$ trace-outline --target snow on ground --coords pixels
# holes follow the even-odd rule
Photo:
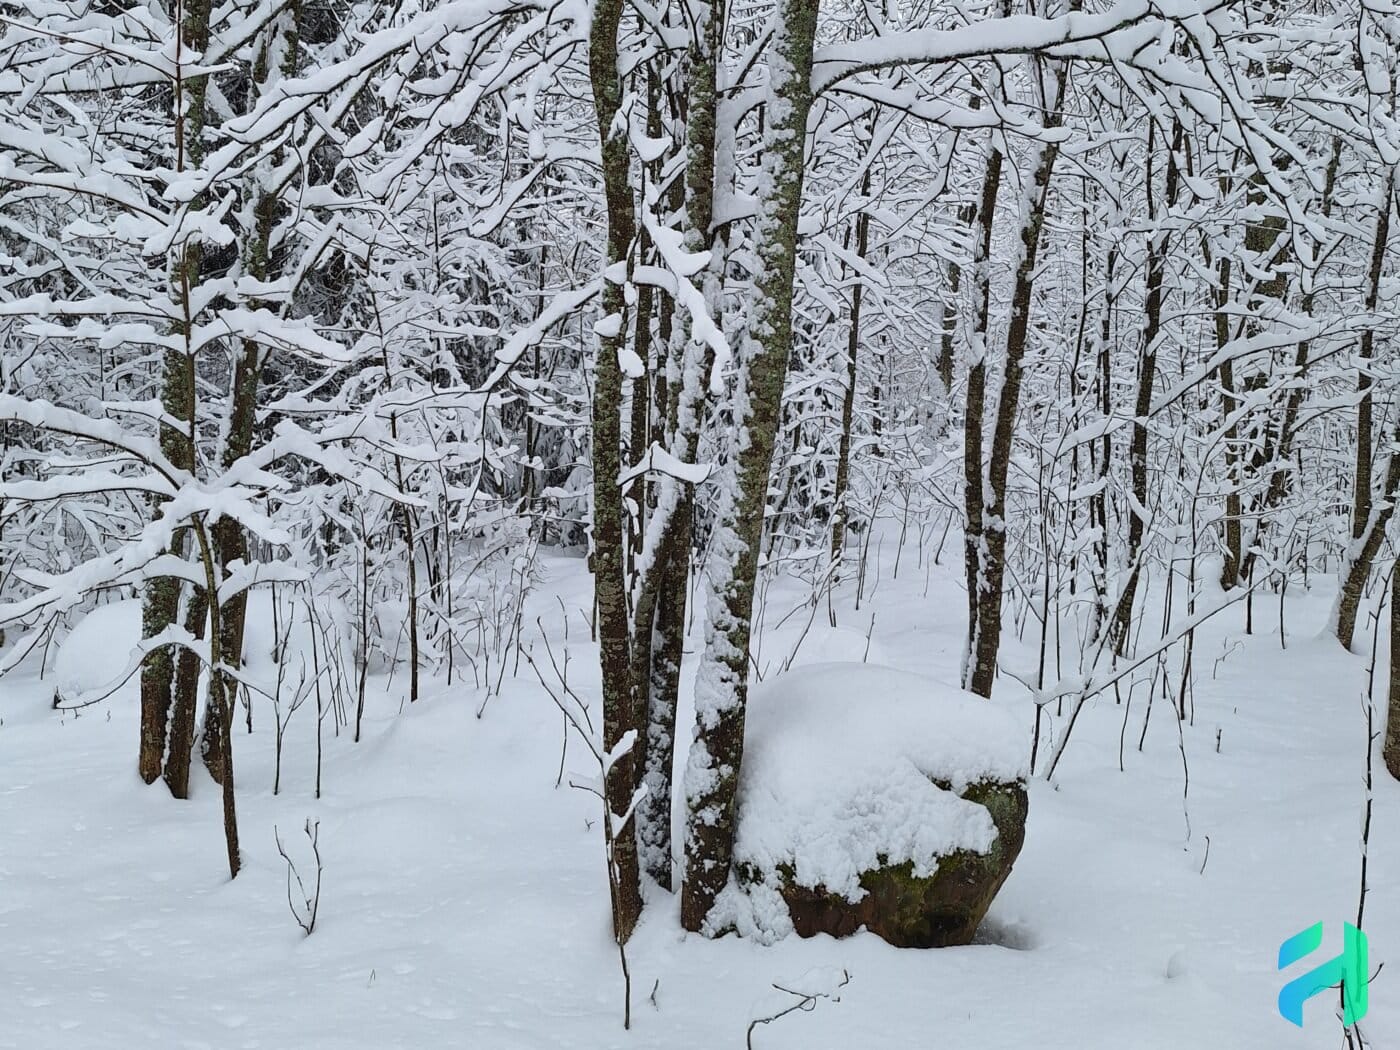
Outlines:
[[[631,946],[634,1030],[623,1033],[616,951],[610,943],[596,799],[558,786],[562,721],[523,662],[478,719],[483,694],[468,685],[432,682],[417,706],[403,703],[404,676],[372,683],[363,743],[327,738],[323,800],[314,800],[314,711],[293,716],[279,797],[272,796],[272,713],[264,706],[235,741],[245,871],[227,880],[215,787],[203,778],[185,804],[135,777],[136,684],[78,715],[50,710],[54,682],[10,676],[0,687],[0,1048],[416,1048],[741,1048],[751,1021],[792,1001],[770,985],[830,987],[843,970],[851,976],[839,997],[754,1030],[758,1050],[934,1047],[952,1050],[1283,1050],[1341,1045],[1329,1003],[1310,1001],[1301,1031],[1278,1017],[1276,955],[1281,940],[1318,920],[1327,923],[1324,951],[1340,950],[1340,922],[1356,918],[1364,745],[1364,662],[1321,636],[1331,596],[1320,587],[1289,606],[1285,650],[1275,626],[1246,639],[1238,607],[1198,634],[1195,724],[1183,729],[1190,793],[1185,797],[1177,723],[1159,700],[1138,753],[1146,697],[1140,690],[1128,709],[1106,696],[1085,709],[1053,785],[1033,781],[1027,844],[976,946],[926,951],[894,949],[873,937],[788,939],[772,946],[683,935],[674,899],[655,892]],[[897,580],[886,552],[873,596],[854,609],[853,583],[842,586],[832,630],[824,604],[810,629],[801,610],[765,633],[758,662],[770,679],[785,665],[867,656],[902,669],[955,681],[966,608],[952,556],[926,576],[907,551]],[[1364,1027],[1377,1050],[1400,1045],[1400,789],[1378,768],[1366,924],[1376,978]],[[596,696],[596,652],[587,642],[588,579],[578,558],[555,557],[523,621],[541,617],[558,655],[567,643],[571,686]],[[291,920],[274,825],[294,857],[310,859],[300,827],[318,819],[325,872],[319,927],[307,939]],[[802,601],[802,585],[780,581],[766,593],[765,618],[774,626]],[[1003,678],[995,701],[1030,732],[1031,706],[1017,683]],[[591,773],[584,748],[572,746],[566,768]],[[1034,660],[1030,638],[1007,656],[1017,666]]]

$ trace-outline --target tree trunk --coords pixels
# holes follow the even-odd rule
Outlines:
[[[964,463],[968,536],[966,550],[969,596],[969,638],[964,660],[964,687],[980,696],[991,697],[1000,643],[1006,544],[1006,485],[1013,443],[1036,274],[1039,241],[1059,146],[1052,142],[1038,145],[1030,181],[1025,184],[1018,216],[1020,256],[1016,271],[1005,349],[1002,384],[995,408],[990,456],[985,465],[982,446],[989,305],[989,274],[985,255],[990,252],[993,217],[1000,174],[1000,155],[994,151],[983,194],[982,244],[979,250],[979,288],[982,299],[977,335],[982,350],[974,356],[977,384],[975,407],[969,379],[968,449]],[[1069,65],[1062,61],[1055,66],[1052,94],[1047,101],[1046,127],[1059,126]]]
[[[1257,555],[1257,536],[1265,526],[1265,515],[1283,502],[1290,488],[1290,470],[1287,465],[1292,455],[1299,417],[1306,388],[1303,382],[1310,364],[1310,342],[1304,339],[1297,347],[1294,360],[1292,379],[1273,449],[1264,456],[1265,462],[1272,465],[1268,486],[1256,509],[1256,542],[1244,553],[1240,576],[1244,580],[1250,580]],[[1321,204],[1323,218],[1330,218],[1333,210],[1333,197],[1341,159],[1342,139],[1338,136],[1333,139],[1331,155],[1325,173]],[[1308,290],[1302,297],[1301,309],[1305,316],[1312,317],[1315,306],[1315,290]]]
[[[689,484],[664,476],[653,490],[656,502],[647,552],[650,560],[638,583],[633,640],[647,650],[647,662],[634,661],[634,688],[646,718],[644,772],[647,794],[638,808],[637,829],[647,873],[665,888],[673,886],[671,808],[676,712],[686,624],[695,496]],[[672,206],[683,211],[684,246],[689,253],[712,252],[702,278],[705,302],[715,326],[721,325],[725,240],[713,227],[716,168],[716,64],[723,11],[712,4],[700,4],[685,67],[687,86],[685,179],[674,183]],[[708,377],[715,359],[710,345],[693,343],[668,309],[662,312],[659,328],[665,327],[662,349],[668,359],[666,396],[657,396],[657,414],[664,404],[669,452],[678,460],[691,463],[697,452]]]
[[[1372,506],[1373,408],[1371,389],[1374,383],[1368,368],[1374,352],[1374,326],[1368,325],[1361,334],[1359,346],[1360,367],[1356,387],[1362,394],[1358,407],[1354,479],[1354,504],[1352,522],[1352,538],[1360,539],[1367,525]],[[1394,171],[1393,167],[1382,188],[1366,298],[1366,310],[1374,313],[1378,300],[1379,286],[1389,234],[1391,200],[1394,189]]]
[[[1395,510],[1395,500],[1400,488],[1400,453],[1393,453],[1388,456],[1384,487],[1378,502],[1373,503],[1370,517],[1360,537],[1353,541],[1343,568],[1335,618],[1335,634],[1345,648],[1351,649],[1364,589],[1376,556],[1381,550],[1388,524]],[[1400,445],[1400,424],[1392,435],[1395,442]]]
[[[193,287],[199,283],[203,254],[198,242],[186,242],[171,273],[172,299],[184,315],[174,328],[186,346],[166,350],[162,366],[161,401],[164,414],[182,425],[160,424],[159,441],[163,455],[178,468],[194,471],[194,425],[196,398],[194,357],[188,348],[195,321],[190,311]],[[139,774],[148,785],[160,775],[165,756],[167,731],[170,720],[175,659],[168,645],[147,654],[142,665],[140,687],[141,700]],[[197,166],[203,153],[202,137],[206,118],[207,76],[181,78],[177,83],[174,129],[176,171]],[[175,577],[160,577],[147,582],[143,595],[143,639],[157,636],[177,621],[181,588]],[[208,47],[211,0],[189,0],[183,5],[176,62],[185,64],[185,49],[202,54]],[[179,533],[171,553],[179,554],[185,540]]]
[[[1335,619],[1336,636],[1345,648],[1351,648],[1363,591],[1376,557],[1380,550],[1388,523],[1394,512],[1397,489],[1400,485],[1400,454],[1390,453],[1381,498],[1377,503],[1371,491],[1369,393],[1363,399],[1363,407],[1367,407],[1364,445],[1360,417],[1358,423],[1355,487],[1355,513],[1359,514],[1364,506],[1367,517],[1359,525],[1353,520],[1353,540],[1344,563]],[[1395,185],[1395,171],[1392,167],[1385,181],[1379,203],[1367,288],[1366,307],[1368,313],[1374,313],[1379,301],[1379,293],[1390,229],[1390,213]],[[1363,369],[1372,352],[1373,328],[1368,325],[1361,335]],[[1362,382],[1369,388],[1370,378],[1363,372]],[[1400,428],[1398,424],[1394,440],[1400,441]]]
[[[940,340],[936,364],[936,372],[942,385],[945,401],[950,399],[954,375],[954,347],[957,313],[957,299],[960,292],[962,269],[958,261],[951,261],[948,265],[947,286],[944,299],[941,305],[939,326]],[[973,204],[966,204],[959,208],[958,215],[960,224],[970,228],[975,220],[978,208]],[[978,108],[979,99],[973,98],[972,108]]]
[[[987,513],[983,519],[976,593],[976,632],[966,660],[970,666],[967,685],[970,691],[984,697],[991,697],[999,650],[1006,551],[1006,487],[1022,378],[1022,364],[1026,353],[1039,243],[1058,146],[1051,143],[1040,145],[1031,183],[1027,186],[1020,216],[1021,259],[1017,268],[1006,345],[1002,385],[996,408],[992,445],[986,468],[987,485],[982,497]],[[1065,66],[1060,65],[1056,103],[1047,124],[1058,124],[1058,99],[1063,97]]]
[[[831,556],[833,564],[841,562],[846,539],[848,512],[847,504],[853,417],[856,397],[863,282],[863,275],[857,271],[852,292],[852,301],[847,344],[847,371],[842,410],[842,427],[839,443],[836,474],[831,544]],[[862,209],[856,220],[856,256],[863,264],[868,252],[869,212]],[[871,181],[870,169],[868,165],[861,183],[862,202],[868,199]],[[871,132],[873,137],[873,118]]]
[[[248,339],[242,345],[231,377],[227,423],[220,462],[225,471],[252,450],[260,381],[268,353],[260,344]],[[300,2],[289,3],[264,33],[252,71],[254,90],[261,93],[293,71],[299,34]],[[212,682],[201,738],[202,759],[213,780],[222,784],[231,774],[231,735],[232,713],[238,686],[234,677],[220,671],[217,694],[229,711],[220,718]],[[253,226],[244,248],[244,263],[250,277],[266,282],[272,274],[271,242],[281,203],[278,192],[264,185],[253,207]],[[241,666],[247,607],[246,590],[226,598],[218,612],[220,628],[219,648],[227,667]],[[221,578],[226,577],[229,566],[250,557],[245,532],[235,519],[221,518],[212,529],[214,552]],[[409,532],[410,605],[416,604],[416,582],[413,576],[413,544]],[[272,55],[283,54],[284,66],[275,69],[270,63]],[[414,696],[416,692],[416,622],[412,636],[414,652]],[[179,697],[178,707],[193,709],[194,698]],[[182,756],[192,741],[179,740]],[[253,307],[270,305],[254,301]]]
[[[190,650],[183,650],[179,653],[175,678],[175,697],[170,717],[169,740],[163,775],[171,794],[178,799],[188,799],[192,752],[197,722],[197,692],[203,666],[200,657]],[[208,617],[207,589],[195,587],[186,614],[185,629],[196,638],[204,638]]]
[[[1390,605],[1389,628],[1390,659],[1386,728],[1383,746],[1383,761],[1388,771],[1395,780],[1400,780],[1400,559],[1392,563],[1390,577]]]
[[[993,146],[989,156],[977,216],[979,232],[973,263],[976,310],[969,357],[964,425],[964,550],[968,608],[968,631],[963,660],[963,687],[971,690],[974,671],[974,655],[978,645],[985,506],[984,501],[983,433],[986,414],[987,344],[990,328],[991,247],[1003,160],[1001,152]]]
[[[686,774],[687,820],[681,914],[685,929],[701,931],[715,900],[728,881],[733,848],[735,791],[742,759],[751,620],[769,477],[793,332],[791,315],[798,223],[805,170],[806,124],[812,100],[810,80],[819,0],[780,0],[772,42],[773,55],[761,147],[766,172],[757,199],[755,292],[740,349],[734,428],[736,437],[728,484],[723,485],[707,571],[710,593],[706,643],[696,685],[697,722]]]
[[[1167,229],[1149,231],[1147,246],[1147,293],[1142,364],[1140,368],[1132,436],[1129,451],[1134,502],[1130,512],[1125,562],[1128,574],[1115,611],[1113,634],[1116,652],[1124,653],[1130,637],[1133,607],[1141,574],[1142,545],[1146,524],[1143,518],[1148,504],[1147,425],[1156,373],[1157,344],[1161,334],[1165,262],[1169,254],[1170,238]],[[1179,176],[1176,158],[1182,144],[1183,130],[1178,120],[1174,124],[1165,177],[1165,200],[1168,211],[1175,204]],[[1149,126],[1146,175],[1149,221],[1155,221],[1154,195],[1155,191],[1152,166],[1155,123]]]
[[[645,872],[667,891],[673,888],[671,812],[677,705],[684,642],[693,506],[693,495],[686,491],[676,509],[674,526],[665,539],[665,548],[657,555],[664,560],[651,619],[638,621],[636,632],[649,631],[647,678],[643,684],[646,700],[646,739],[643,779],[647,791],[638,809],[638,838]]]
[[[593,566],[603,697],[603,744],[610,752],[629,731],[639,728],[629,663],[629,614],[627,609],[622,492],[618,481],[621,470],[622,374],[619,357],[626,340],[624,285],[618,279],[606,279],[602,296],[603,330],[598,339],[592,406]],[[589,67],[600,138],[606,207],[607,245],[605,268],[628,260],[635,224],[629,174],[629,153],[626,135],[614,128],[622,89],[618,68],[618,32],[623,0],[597,0],[591,29]],[[619,944],[627,942],[640,915],[641,903],[636,837],[619,827],[613,843],[616,882],[614,898],[614,935]],[[605,803],[616,815],[628,812],[636,780],[634,759],[624,755],[606,775]]]
[[[1222,567],[1221,586],[1227,590],[1247,581],[1253,560],[1244,545],[1244,506],[1241,494],[1248,468],[1259,468],[1271,458],[1271,440],[1266,439],[1248,464],[1241,444],[1238,423],[1232,423],[1227,429],[1224,444],[1231,485],[1226,495],[1226,556]],[[1287,291],[1285,264],[1290,253],[1286,215],[1274,213],[1246,225],[1244,245],[1250,261],[1245,270],[1273,270],[1273,277],[1255,284],[1248,304],[1252,311],[1261,308],[1260,297],[1282,303]],[[1238,408],[1235,379],[1232,364],[1222,363],[1221,380],[1227,394],[1223,406],[1227,416]],[[1262,177],[1254,172],[1247,197],[1251,209],[1263,209],[1268,201]],[[1217,342],[1221,334],[1223,313],[1228,301],[1228,259],[1220,264],[1226,268],[1226,278],[1217,315]],[[1248,321],[1247,334],[1256,334],[1262,327],[1258,319]],[[1263,510],[1267,498],[1267,493],[1255,502],[1255,518]],[[1246,390],[1256,389],[1263,377],[1254,377],[1244,385]],[[1306,361],[1306,342],[1300,345],[1301,360]],[[1252,439],[1255,435],[1246,435],[1245,446],[1257,445]]]

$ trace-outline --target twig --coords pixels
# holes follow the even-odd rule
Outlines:
[[[840,1002],[840,997],[835,992],[849,983],[851,979],[848,971],[842,970],[843,978],[833,991],[820,993],[804,993],[785,988],[775,983],[771,986],[776,990],[797,997],[798,1001],[789,1007],[769,1016],[752,1020],[746,1032],[746,1050],[753,1050],[753,1037],[755,1029],[761,1025],[767,1025],[796,1011],[809,1012],[814,1010],[819,999],[828,999],[833,1002]]]

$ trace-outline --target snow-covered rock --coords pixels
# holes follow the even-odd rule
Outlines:
[[[795,670],[754,688],[748,704],[745,755],[739,783],[735,864],[740,886],[724,898],[712,921],[764,939],[776,939],[792,929],[805,937],[823,931],[840,937],[865,926],[896,945],[929,946],[969,942],[1021,848],[1025,822],[1028,733],[994,704],[932,679],[871,664],[819,664]]]
[[[53,666],[55,695],[61,700],[99,695],[122,684],[132,667],[141,638],[141,603],[139,599],[123,599],[99,606],[88,612],[77,622],[58,648]]]

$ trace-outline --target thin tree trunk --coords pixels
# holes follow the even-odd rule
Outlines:
[[[606,278],[602,296],[603,332],[599,333],[592,406],[593,567],[603,698],[603,744],[610,753],[628,732],[639,728],[629,658],[629,615],[627,607],[622,492],[618,481],[621,470],[622,375],[619,356],[625,345],[625,296],[622,282]],[[591,29],[589,67],[601,145],[603,178],[606,201],[607,247],[604,267],[627,261],[635,229],[627,136],[614,127],[623,91],[618,68],[618,33],[623,0],[597,0]],[[620,827],[613,841],[616,889],[613,905],[614,936],[620,945],[628,941],[642,909],[635,835]],[[606,776],[605,806],[620,815],[629,811],[636,780],[632,755],[619,759]]]
[[[1094,630],[1089,633],[1091,637],[1096,635],[1102,618],[1107,612],[1108,576],[1109,562],[1108,491],[1112,465],[1112,439],[1110,427],[1106,426],[1099,444],[1095,492],[1090,501],[1090,519],[1094,527],[1095,581]],[[1112,348],[1113,320],[1117,297],[1114,284],[1119,251],[1116,245],[1110,245],[1105,262],[1105,302],[1098,349],[1098,388],[1100,417],[1106,422],[1112,418]]]
[[[1384,486],[1378,503],[1370,490],[1370,421],[1367,407],[1364,440],[1359,418],[1358,425],[1355,486],[1355,513],[1359,514],[1364,506],[1366,517],[1359,525],[1353,520],[1353,540],[1344,564],[1335,620],[1337,637],[1344,647],[1351,648],[1363,591],[1393,513],[1400,479],[1400,454],[1389,454]],[[1365,302],[1368,313],[1374,313],[1379,301],[1379,293],[1391,223],[1390,214],[1395,185],[1395,168],[1391,169],[1385,181],[1379,203]],[[1373,328],[1368,325],[1361,335],[1362,369],[1372,353]],[[1369,387],[1370,379],[1363,371],[1363,382]],[[1368,393],[1363,399],[1363,408],[1370,401]],[[1395,437],[1400,442],[1400,428],[1398,424]],[[1363,480],[1367,487],[1363,493]]]
[[[831,544],[831,556],[833,564],[840,562],[845,544],[848,515],[847,505],[854,406],[856,400],[863,282],[863,275],[859,271],[855,273],[847,346],[847,373],[842,408],[842,425],[837,459]],[[869,213],[862,209],[856,220],[856,257],[861,263],[865,261],[868,249]],[[868,165],[861,181],[862,202],[868,200],[872,174]],[[873,137],[875,123],[872,117],[871,132]]]
[[[1354,505],[1352,523],[1352,536],[1354,540],[1362,537],[1370,516],[1372,505],[1373,408],[1371,389],[1374,383],[1368,367],[1374,353],[1374,327],[1368,324],[1362,331],[1359,346],[1360,365],[1356,387],[1362,394],[1358,407],[1354,479]],[[1393,167],[1384,183],[1380,197],[1375,238],[1373,245],[1365,310],[1374,313],[1378,300],[1379,286],[1389,234],[1391,200],[1394,190],[1394,171]]]
[[[983,491],[984,479],[983,431],[986,416],[987,342],[990,332],[991,247],[1003,160],[1000,150],[993,147],[989,155],[977,216],[979,234],[975,249],[973,266],[976,308],[969,359],[964,420],[964,552],[968,606],[968,631],[963,660],[963,687],[971,690],[974,671],[974,655],[978,645],[985,510]]]
[[[251,452],[257,412],[259,384],[268,352],[257,342],[245,339],[235,364],[230,386],[227,426],[221,456],[221,466],[225,471]],[[282,77],[293,73],[299,33],[300,2],[293,0],[264,32],[252,72],[253,89],[261,94]],[[221,783],[231,775],[231,740],[223,737],[231,730],[233,702],[238,686],[233,676],[220,670],[217,694],[229,708],[227,718],[218,717],[213,682],[201,737],[202,759],[213,780]],[[252,209],[253,227],[244,247],[245,268],[253,279],[266,282],[272,274],[272,235],[282,205],[276,189],[264,185]],[[217,611],[220,628],[219,648],[227,667],[237,669],[241,664],[246,623],[247,591],[240,591],[226,599]],[[234,562],[246,562],[250,553],[243,527],[234,518],[222,517],[211,529],[215,555],[222,578]],[[193,694],[177,697],[182,737],[172,739],[172,761],[178,752],[179,761],[166,772],[173,791],[181,779],[188,786],[188,753],[193,741],[183,734],[184,726],[192,724]],[[281,53],[285,65],[274,69],[270,58]],[[253,307],[269,305],[254,301]]]
[[[1275,447],[1264,459],[1273,465],[1268,487],[1256,510],[1256,540],[1245,553],[1240,575],[1243,580],[1250,580],[1258,552],[1257,535],[1264,527],[1266,514],[1282,503],[1289,490],[1291,473],[1287,465],[1292,456],[1300,412],[1306,388],[1304,382],[1310,362],[1310,342],[1305,339],[1299,343],[1295,354],[1291,388],[1288,393]],[[1339,135],[1333,139],[1331,155],[1326,169],[1320,210],[1324,218],[1330,218],[1333,210],[1333,197],[1341,159],[1342,139]],[[1310,290],[1302,296],[1302,313],[1309,318],[1314,314],[1315,291]]]
[[[961,265],[955,260],[948,263],[946,294],[940,308],[940,341],[936,364],[936,371],[942,385],[945,401],[950,398],[954,376],[954,347],[957,313],[957,299],[960,292],[962,272]],[[959,208],[958,216],[960,225],[971,228],[977,214],[976,204],[966,204]],[[980,99],[974,98],[972,108],[976,109]],[[949,407],[945,403],[945,413]]]
[[[1238,422],[1232,421],[1226,432],[1224,443],[1230,486],[1226,494],[1226,555],[1222,566],[1221,587],[1227,590],[1247,581],[1246,569],[1254,562],[1244,548],[1244,506],[1241,492],[1246,476],[1246,457],[1241,446]],[[1287,225],[1286,216],[1273,213],[1246,225],[1244,245],[1253,267],[1260,270],[1271,268],[1274,272],[1272,278],[1255,284],[1249,306],[1257,311],[1261,296],[1281,303],[1288,291],[1285,268],[1290,242],[1284,235]],[[1223,407],[1227,417],[1238,409],[1233,366],[1228,361],[1221,364],[1221,378],[1226,394]],[[1256,171],[1251,178],[1247,198],[1250,209],[1264,209],[1267,199],[1262,177]],[[1228,299],[1228,260],[1221,260],[1226,274],[1217,313],[1217,343],[1223,333],[1228,339],[1228,325],[1222,320]],[[1266,439],[1249,466],[1257,468],[1272,457],[1271,442]],[[1246,390],[1256,389],[1264,378],[1258,375],[1245,384]],[[1247,330],[1249,334],[1257,333],[1261,326],[1259,320],[1250,320]],[[1255,516],[1264,508],[1268,490],[1256,503]],[[1306,361],[1305,343],[1299,347]]]
[[[1383,759],[1387,769],[1394,778],[1400,781],[1400,560],[1392,565],[1391,576],[1391,594],[1389,627],[1390,635],[1390,666],[1387,728],[1383,749]]]
[[[1400,487],[1400,453],[1392,453],[1388,458],[1384,487],[1379,500],[1373,504],[1370,518],[1359,539],[1354,540],[1343,568],[1341,588],[1338,595],[1335,634],[1345,648],[1351,648],[1363,593],[1376,556],[1381,550],[1388,524],[1395,510],[1395,500]],[[1400,426],[1397,427],[1392,439],[1400,445]]]
[[[175,696],[169,726],[169,741],[163,775],[171,794],[178,799],[188,799],[192,751],[197,722],[197,694],[203,668],[201,658],[193,651],[183,650],[179,653],[175,679]],[[204,638],[208,619],[208,601],[206,588],[194,588],[186,615],[185,629],[196,638]]]
[[[1017,268],[1007,340],[1002,385],[996,408],[992,445],[986,469],[987,486],[983,496],[987,512],[983,520],[981,562],[977,579],[977,630],[969,661],[971,665],[967,688],[978,696],[991,697],[1000,643],[1006,549],[1006,486],[1026,350],[1040,236],[1052,173],[1059,149],[1054,143],[1042,145],[1021,217],[1021,261]],[[1064,73],[1058,78],[1062,95]]]
[[[1134,502],[1130,512],[1125,562],[1128,574],[1116,610],[1113,628],[1116,651],[1123,652],[1129,640],[1133,607],[1141,573],[1142,545],[1146,524],[1143,518],[1148,504],[1147,425],[1156,373],[1157,345],[1161,332],[1165,262],[1169,255],[1170,239],[1167,229],[1149,231],[1147,246],[1147,291],[1143,354],[1139,375],[1133,430],[1129,452]],[[1179,121],[1174,123],[1165,177],[1165,200],[1168,211],[1175,204],[1178,187],[1177,154],[1182,144],[1183,129]],[[1149,203],[1149,221],[1155,221],[1153,168],[1155,122],[1149,128],[1146,174],[1146,192]]]

